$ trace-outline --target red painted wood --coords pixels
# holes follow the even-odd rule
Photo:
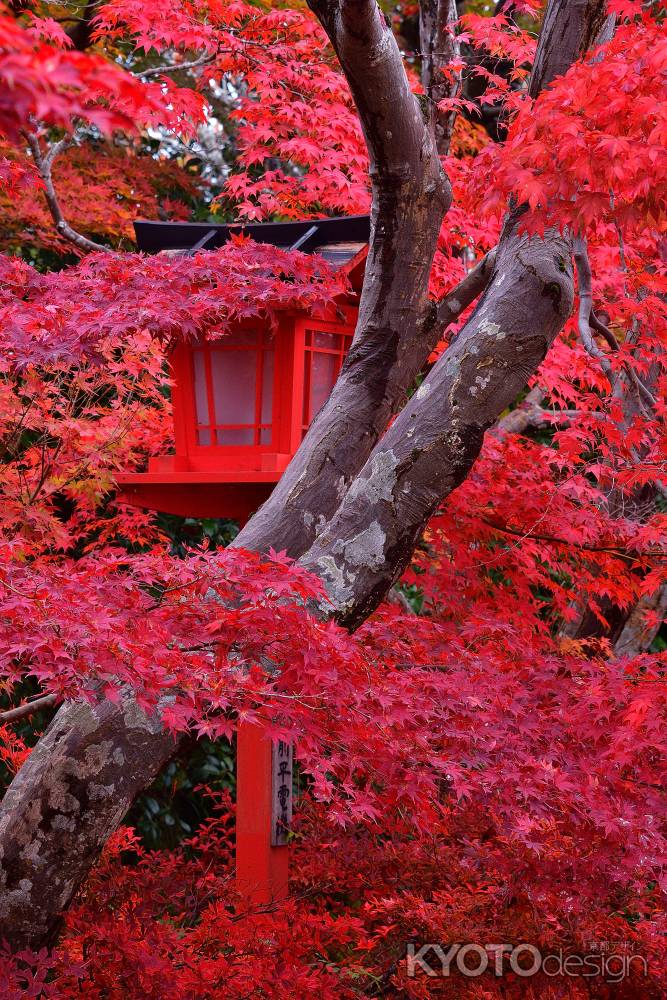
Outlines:
[[[214,351],[235,351],[234,335],[204,344],[179,344],[173,349],[170,358],[174,383],[172,393],[176,455],[151,457],[147,472],[118,475],[120,499],[134,505],[183,516],[202,517],[226,517],[245,521],[265,500],[298,448],[310,418],[304,414],[304,399],[308,406],[309,388],[306,383],[315,353],[331,353],[325,350],[313,351],[312,332],[306,345],[306,331],[343,333],[346,350],[349,345],[357,315],[357,307],[341,303],[316,319],[295,313],[283,316],[273,338],[274,358],[271,416],[271,444],[259,444],[262,393],[261,380],[269,334],[250,323],[239,324],[238,333],[257,332],[258,342],[254,407],[253,445],[218,445],[215,430],[221,427],[215,412],[211,359]],[[208,412],[205,427],[209,432],[211,444],[203,445],[198,441],[194,365],[195,351],[202,351]],[[337,355],[337,370],[343,362],[343,352]]]
[[[185,477],[181,476],[178,481],[166,481],[166,476],[156,476],[150,481],[150,474],[128,474],[118,477],[120,499],[127,503],[147,509],[187,517],[216,518],[224,517],[245,523],[249,517],[270,495],[277,480],[275,473],[269,475],[264,482],[220,482],[219,474],[211,473],[211,481],[184,482]]]
[[[260,726],[240,724],[237,733],[237,803],[236,826],[236,872],[237,888],[248,907],[259,906],[286,898],[288,894],[288,861],[289,849],[285,847],[271,847],[271,761],[272,743]]]

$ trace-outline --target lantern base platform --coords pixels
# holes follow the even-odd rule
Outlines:
[[[122,474],[117,476],[119,500],[130,505],[186,517],[215,518],[227,518],[244,522],[269,497],[279,477],[276,471],[260,471],[244,474],[245,481],[239,482],[239,472],[176,472],[172,473],[156,472]]]

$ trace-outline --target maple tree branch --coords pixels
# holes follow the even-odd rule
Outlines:
[[[188,70],[202,67],[214,62],[218,54],[217,52],[202,57],[196,60],[174,64],[165,64],[161,66],[153,67],[137,73],[133,74],[137,79],[144,79],[156,76],[164,75],[183,70]]]
[[[323,579],[339,622],[354,629],[374,608],[407,565],[424,527],[441,502],[466,478],[481,449],[485,432],[514,401],[569,317],[574,299],[569,240],[558,232],[547,232],[543,238],[518,235],[519,217],[515,212],[509,219],[497,251],[494,274],[476,310],[385,433],[334,515],[300,562]]]
[[[624,361],[624,367],[626,372],[638,393],[650,407],[655,408],[656,402],[655,398],[648,388],[641,380],[632,366],[628,361]],[[591,308],[590,317],[590,326],[604,338],[612,350],[616,351],[620,351],[620,346],[616,338],[612,332],[597,316],[594,310]]]
[[[579,235],[573,240],[574,256],[578,274],[580,303],[579,307],[578,326],[581,340],[586,352],[599,362],[613,389],[617,381],[610,361],[594,342],[591,327],[601,334],[613,350],[618,351],[620,346],[613,334],[597,317],[593,309],[591,268],[585,239]],[[655,407],[656,401],[649,389],[645,386],[630,363],[626,362],[624,366],[628,376],[637,392],[651,407]]]
[[[38,136],[26,130],[23,134],[31,151],[37,171],[44,185],[44,194],[47,205],[59,235],[79,249],[87,252],[98,251],[109,253],[114,253],[107,247],[90,240],[74,230],[64,218],[52,177],[52,167],[55,157],[72,143],[72,138],[64,139],[54,144],[46,154],[43,153]]]
[[[498,420],[493,431],[500,434],[511,433],[522,433],[531,426],[541,424],[543,417],[547,416],[541,405],[545,397],[543,390],[538,385],[529,391],[523,401],[514,409]]]
[[[663,584],[652,594],[642,597],[632,609],[614,646],[614,653],[616,657],[632,657],[648,650],[659,631],[663,620],[667,618],[667,584]]]
[[[630,547],[624,548],[617,546],[590,545],[565,539],[554,535],[533,532],[531,529],[523,530],[512,528],[507,525],[500,524],[492,519],[480,516],[481,521],[497,531],[527,540],[532,539],[592,552],[603,552],[615,555],[625,560],[634,561],[638,558],[655,558],[662,559],[667,558],[667,551],[655,550],[644,551],[640,550],[634,550]]]
[[[626,360],[623,367],[638,393],[651,408],[655,408],[656,402],[655,398],[648,388],[642,381],[637,374],[631,363]],[[594,310],[591,308],[590,319],[590,326],[603,337],[613,351],[620,351],[620,346],[616,338],[612,332],[597,316]]]
[[[323,580],[337,621],[354,630],[376,607],[407,565],[425,526],[442,501],[466,478],[482,447],[485,432],[514,400],[538,367],[571,312],[575,296],[570,235],[553,229],[533,238],[519,230],[525,207],[517,206],[509,211],[495,256],[493,275],[473,314],[377,444],[336,511],[299,562]],[[607,8],[596,0],[571,5],[562,0],[550,0],[538,43],[531,89],[532,96],[573,62],[600,32],[599,15]]]
[[[392,417],[397,412],[438,338],[434,313],[428,298],[428,284],[442,219],[451,202],[451,189],[441,165],[433,136],[410,85],[396,40],[375,0],[310,0],[310,6],[329,36],[355,101],[368,149],[372,190],[371,234],[355,337],[333,391],[311,424],[304,441],[268,500],[236,537],[235,544],[262,551],[269,545],[298,557],[310,546],[322,524],[333,515],[344,493]]]
[[[25,703],[13,709],[0,713],[0,723],[14,722],[31,716],[42,710],[55,706],[58,702],[58,697],[54,694],[50,694]]]
[[[651,409],[655,409],[657,402],[655,397],[639,377],[630,363],[626,361],[625,369],[638,394]]]
[[[487,286],[493,273],[496,257],[496,247],[483,256],[458,284],[448,292],[436,305],[436,328],[439,339],[445,329],[455,321],[481,294]]]
[[[615,24],[615,15],[608,15],[606,0],[559,0],[547,4],[541,28],[539,42],[529,81],[529,97],[534,98],[557,77],[564,75],[573,63],[594,46],[611,38]]]
[[[522,434],[530,428],[541,428],[556,423],[561,424],[583,419],[583,418],[602,421],[608,418],[604,411],[584,411],[572,409],[547,409],[542,405],[545,397],[541,387],[533,387],[518,406],[503,416],[496,422],[493,432],[497,434]]]
[[[602,335],[612,350],[617,351],[621,348],[616,338],[612,332],[598,317],[594,310],[591,309],[589,320],[592,328],[601,335]]]

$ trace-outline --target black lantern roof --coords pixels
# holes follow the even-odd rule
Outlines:
[[[178,251],[191,252],[201,249],[216,249],[228,242],[232,234],[243,234],[261,243],[273,245],[282,249],[291,249],[320,254],[332,264],[342,266],[353,258],[368,243],[370,234],[370,217],[365,215],[274,223],[238,223],[226,224],[183,222],[135,221],[134,226],[139,249],[151,253],[163,251]]]

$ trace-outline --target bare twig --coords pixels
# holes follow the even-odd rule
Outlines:
[[[138,79],[145,79],[156,76],[164,75],[183,70],[187,70],[199,68],[207,65],[215,61],[217,53],[212,54],[208,54],[196,60],[159,66],[147,69],[138,73],[134,74]]]
[[[580,337],[583,345],[588,354],[597,360],[613,388],[616,380],[610,361],[597,345],[593,338],[590,322],[592,310],[592,279],[586,241],[582,236],[576,236],[573,241],[574,258],[576,266],[579,285],[579,302],[578,325]]]
[[[655,550],[626,550],[617,546],[602,546],[590,545],[561,538],[549,534],[535,533],[531,530],[525,531],[500,524],[493,520],[485,517],[480,517],[481,521],[499,532],[518,537],[524,540],[535,540],[548,542],[570,548],[593,552],[602,552],[611,554],[626,560],[633,561],[639,558],[654,558],[663,559],[667,558],[667,551]]]
[[[97,243],[76,232],[64,218],[52,177],[52,167],[55,157],[74,141],[71,137],[61,140],[53,145],[47,153],[43,152],[38,136],[30,131],[23,134],[31,151],[36,168],[44,186],[44,193],[47,204],[57,230],[60,235],[79,249],[87,252],[98,251],[113,253],[108,247]]]
[[[36,699],[34,701],[25,703],[13,709],[0,713],[0,723],[4,723],[11,722],[31,716],[38,712],[52,707],[57,704],[59,698],[54,694],[50,694]]]

